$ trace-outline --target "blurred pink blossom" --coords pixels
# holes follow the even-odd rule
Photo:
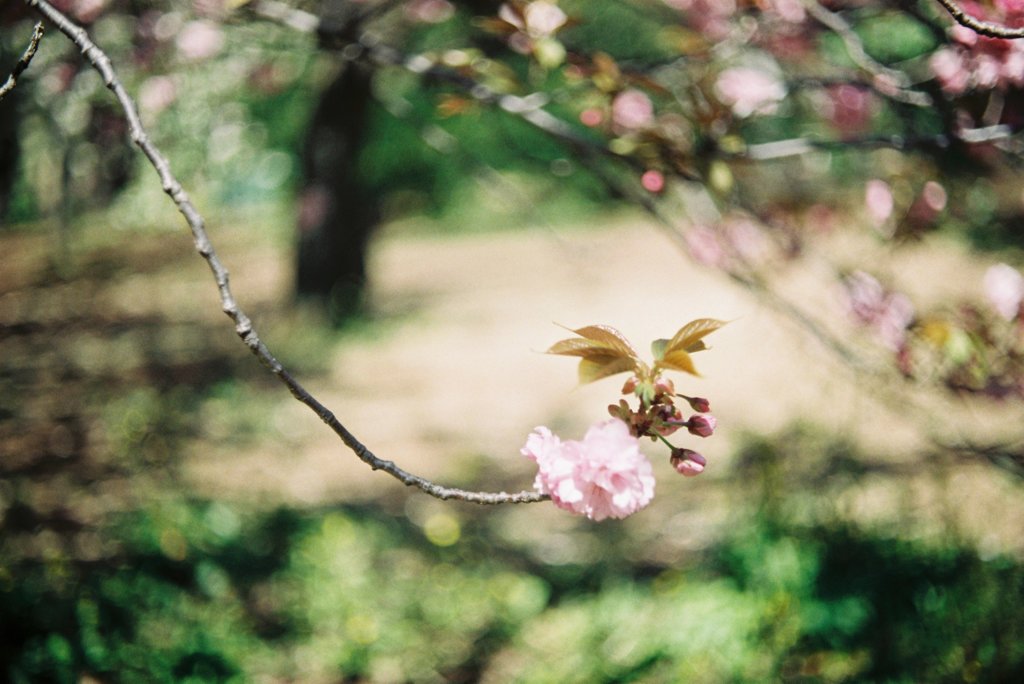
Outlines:
[[[195,20],[187,23],[181,30],[176,39],[176,45],[181,56],[188,60],[195,61],[207,59],[219,53],[224,45],[224,35],[220,28],[213,22],[206,20]]]
[[[454,6],[447,0],[411,0],[405,5],[404,9],[406,16],[415,21],[434,24],[444,22],[453,16],[455,12]]]
[[[769,257],[769,244],[761,227],[748,217],[743,215],[729,215],[721,223],[721,229],[727,243],[732,249],[736,258],[750,265],[756,265],[764,262]]]
[[[886,222],[893,213],[894,205],[894,198],[889,184],[879,179],[872,179],[867,182],[865,190],[865,202],[869,215],[876,226],[880,226]]]
[[[909,299],[901,293],[887,291],[873,276],[858,270],[847,277],[845,283],[847,302],[850,312],[856,321],[871,328],[883,344],[893,351],[898,351],[904,347],[907,330],[914,318],[914,309]]]
[[[800,0],[765,0],[765,9],[769,11],[774,11],[781,18],[785,21],[792,23],[800,23],[804,21],[806,17],[806,9]]]
[[[644,189],[655,194],[659,193],[664,189],[665,183],[664,175],[660,171],[654,170],[646,170],[641,177],[641,184]]]
[[[670,460],[671,464],[676,471],[686,477],[693,477],[702,473],[705,469],[707,463],[706,458],[697,452],[684,448],[673,450]]]
[[[865,128],[870,121],[873,107],[873,99],[865,89],[847,84],[843,84],[830,88],[826,91],[828,98],[827,103],[823,108],[823,114],[836,128],[845,133],[853,133]]]
[[[929,62],[930,68],[937,78],[943,90],[951,94],[959,94],[967,90],[970,83],[970,76],[964,55],[958,50],[950,48],[942,48],[933,54]]]
[[[708,226],[697,225],[685,233],[684,238],[691,257],[697,262],[706,266],[721,267],[726,262],[726,255],[716,232]]]
[[[983,286],[986,297],[1002,318],[1009,321],[1018,317],[1021,312],[1021,306],[1024,301],[1024,277],[1019,271],[1004,263],[1000,263],[990,267],[984,275]]]
[[[61,11],[68,14],[81,23],[89,24],[95,21],[107,6],[109,0],[55,0],[51,3]]]
[[[166,76],[154,76],[146,79],[141,85],[139,92],[139,104],[142,112],[149,115],[159,114],[177,99],[177,87],[173,78]]]
[[[688,27],[712,41],[723,39],[728,35],[733,26],[730,20],[737,11],[737,4],[735,0],[663,0],[664,4],[687,15],[686,19]]]
[[[602,111],[596,108],[589,108],[582,111],[579,116],[580,122],[589,127],[595,127],[601,124],[604,117]]]
[[[503,3],[499,8],[498,17],[518,30],[509,39],[509,45],[518,52],[525,54],[531,53],[535,41],[551,37],[565,24],[568,18],[558,5],[548,0],[535,0],[518,9],[507,3]]]
[[[715,92],[721,102],[729,106],[735,115],[741,118],[745,118],[754,114],[766,114],[776,112],[778,103],[786,97],[786,89],[778,78],[761,70],[744,67],[734,67],[721,72],[715,84]]]
[[[956,23],[949,31],[952,42],[951,46],[941,48],[932,55],[929,65],[943,90],[952,95],[957,95],[973,89],[998,89],[1003,90],[1013,87],[1024,87],[1024,44],[1019,40],[991,38],[980,35],[968,27]],[[971,0],[963,0],[959,3],[967,13],[980,20],[1011,26],[1024,25],[1024,4],[1019,0],[996,0],[990,5],[983,6]]]
[[[921,200],[931,209],[935,212],[941,212],[946,206],[948,198],[947,193],[943,185],[938,182],[933,180],[928,180],[924,186],[921,195]]]
[[[628,89],[621,92],[612,100],[612,122],[618,128],[626,131],[639,129],[649,125],[654,121],[654,112],[653,105],[649,97],[641,91],[636,89]]]
[[[593,425],[581,441],[562,441],[546,427],[538,427],[529,436],[521,453],[538,464],[538,472],[534,484],[535,490],[549,495],[557,507],[600,521],[606,518],[623,518],[645,507],[653,499],[655,482],[651,465],[640,451],[638,439],[632,435],[626,423],[616,418]]]
[[[229,6],[229,0],[193,0],[192,4],[195,11],[199,16],[216,17],[223,18],[233,8]],[[237,0],[233,3],[237,5]]]

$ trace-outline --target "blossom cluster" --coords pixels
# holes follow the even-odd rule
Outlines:
[[[873,331],[883,345],[893,352],[899,369],[905,376],[919,379],[938,378],[951,389],[997,397],[1024,396],[1024,277],[1019,270],[1005,263],[990,266],[982,279],[981,288],[987,304],[965,302],[926,312],[916,312],[906,296],[883,286],[875,277],[861,271],[854,272],[845,279],[847,307],[854,320]]]
[[[876,278],[863,271],[855,271],[847,277],[845,283],[849,312],[857,322],[872,329],[883,344],[893,351],[899,351],[904,347],[907,336],[907,330],[914,318],[914,308],[910,301],[903,293],[887,291]]]
[[[537,491],[550,495],[556,506],[600,521],[608,517],[623,518],[645,507],[653,499],[655,482],[651,464],[639,450],[639,442],[622,421],[610,420],[592,426],[581,441],[562,441],[546,427],[538,427],[528,438],[521,453],[537,463],[538,471],[534,485]]]
[[[564,340],[550,348],[550,353],[581,357],[580,376],[584,383],[623,371],[634,372],[622,388],[622,395],[636,397],[635,408],[625,398],[607,408],[614,419],[594,424],[580,441],[562,440],[547,427],[536,427],[520,452],[538,465],[534,486],[537,491],[550,496],[556,506],[598,521],[608,518],[623,518],[643,508],[653,499],[655,483],[652,466],[640,450],[640,437],[663,441],[670,449],[669,463],[677,473],[689,477],[700,475],[707,465],[706,457],[691,449],[675,447],[666,438],[682,429],[698,437],[710,437],[718,426],[707,399],[677,394],[671,380],[661,377],[661,370],[672,369],[695,373],[688,354],[705,348],[702,338],[723,324],[719,321],[700,319],[684,326],[671,340],[657,340],[653,346],[657,359],[652,367],[639,360],[631,345],[615,330],[606,326],[589,326],[575,331],[581,338]],[[676,399],[681,399],[695,412],[686,419]]]

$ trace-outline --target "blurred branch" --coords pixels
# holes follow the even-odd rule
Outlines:
[[[918,106],[929,106],[933,100],[928,94],[909,89],[910,81],[905,73],[888,67],[878,62],[867,53],[860,38],[849,24],[838,14],[827,9],[814,0],[804,0],[803,5],[814,19],[835,33],[842,41],[850,58],[855,65],[872,76],[873,86],[892,99]]]
[[[44,25],[41,21],[35,24],[29,44],[11,72],[6,81],[0,88],[0,101],[16,87],[18,78],[28,67],[34,57],[44,33]]]
[[[984,460],[996,467],[1024,481],[1024,442],[1009,442],[986,445],[965,442],[956,444],[943,442],[935,440],[936,445],[958,457],[964,457]]]
[[[538,92],[524,96],[506,95],[494,91],[471,77],[438,64],[425,55],[407,55],[382,43],[370,33],[350,38],[353,49],[343,49],[345,59],[367,59],[377,65],[399,66],[413,73],[453,84],[481,104],[496,106],[544,131],[573,151],[575,160],[583,166],[612,193],[642,207],[684,253],[690,254],[685,228],[665,213],[651,195],[606,166],[602,160],[643,170],[637,159],[612,153],[604,142],[579,133],[568,124],[543,109],[550,99],[546,93]],[[777,292],[755,274],[731,268],[722,268],[728,277],[810,336],[863,380],[873,382],[879,389],[874,395],[893,410],[904,414],[913,413],[927,439],[943,448],[938,422],[926,408],[901,391],[892,369],[867,361],[812,314]],[[738,152],[726,152],[711,146],[708,155],[737,160],[764,161],[802,155],[820,149],[860,148],[865,149],[887,148],[902,151],[948,149],[953,141],[968,144],[1015,144],[1018,131],[1005,124],[926,136],[881,136],[836,140],[801,138],[751,145]],[[874,87],[885,95],[916,106],[933,105],[931,98],[923,93],[880,87],[877,81],[891,78],[891,70],[875,62],[864,53],[858,37],[844,20],[823,9],[832,28],[843,36],[854,58],[862,68],[876,76]],[[311,21],[302,10],[293,10],[275,0],[257,0],[249,6],[263,17],[291,25],[311,26]],[[989,458],[993,464],[1002,467],[1006,459]],[[680,173],[687,180],[703,182],[700,178]],[[312,25],[306,32],[321,32],[321,27]],[[893,92],[904,92],[906,98],[895,97]]]
[[[480,104],[495,105],[503,110],[524,120],[559,140],[575,145],[585,145],[598,148],[596,141],[581,135],[572,127],[543,109],[550,99],[546,93],[537,92],[522,96],[500,93],[466,75],[444,66],[423,55],[407,55],[394,48],[382,44],[378,37],[369,32],[362,32],[350,46],[356,48],[342,51],[345,59],[352,60],[366,59],[378,66],[397,66],[417,75],[458,86]],[[275,21],[307,33],[318,33],[324,30],[318,18],[305,11],[293,8],[275,0],[255,0],[247,6],[259,16]]]
[[[916,150],[945,150],[950,147],[951,139],[949,135],[938,134],[927,136],[877,136],[831,140],[822,140],[803,137],[749,145],[737,152],[721,153],[725,158],[764,161],[803,155],[816,150],[834,150],[848,148],[860,148],[871,149],[886,148],[904,152]],[[1014,137],[1019,131],[1008,125],[1001,124],[986,127],[962,129],[956,133],[954,140],[967,144],[976,145],[1001,142],[1012,142]]]
[[[104,83],[115,95],[127,119],[131,140],[139,147],[159,176],[164,192],[169,195],[189,226],[198,252],[208,263],[217,285],[223,310],[234,322],[236,332],[252,353],[278,377],[296,399],[308,407],[337,434],[345,445],[374,470],[382,470],[408,486],[413,486],[438,499],[454,499],[481,504],[524,503],[546,500],[548,496],[529,491],[510,494],[505,492],[476,492],[442,486],[403,470],[393,462],[378,458],[348,430],[329,409],[307,391],[278,361],[258,336],[250,320],[238,306],[229,285],[229,273],[219,260],[205,229],[205,222],[172,172],[167,160],[152,142],[142,125],[136,106],[116,74],[109,58],[89,37],[85,31],[44,0],[25,0],[26,4],[35,9],[50,21],[79,48],[85,58],[100,74]]]
[[[993,38],[1012,39],[1024,38],[1024,27],[1014,28],[991,22],[980,20],[969,14],[953,0],[935,0],[946,9],[956,22],[972,30],[981,35]]]

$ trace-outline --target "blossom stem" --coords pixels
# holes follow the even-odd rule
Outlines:
[[[655,436],[673,451],[676,449],[667,439],[667,438],[659,434],[655,433]]]

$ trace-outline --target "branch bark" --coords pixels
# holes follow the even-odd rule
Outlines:
[[[41,22],[37,22],[34,27],[32,36],[28,45],[5,82],[0,88],[0,101],[16,87],[18,78],[28,67],[36,53],[40,42],[44,34],[44,24]]]
[[[997,23],[980,20],[969,14],[953,0],[937,0],[949,13],[956,22],[974,31],[980,35],[992,38],[1015,39],[1024,38],[1024,27],[1008,27]]]
[[[307,406],[329,427],[354,454],[374,470],[382,470],[407,486],[415,487],[430,495],[443,500],[453,499],[480,504],[526,503],[548,500],[549,496],[530,491],[516,493],[471,491],[443,486],[404,470],[392,461],[379,458],[355,437],[328,408],[303,387],[281,364],[259,337],[251,321],[238,305],[230,288],[228,271],[220,261],[206,231],[204,220],[171,170],[168,161],[150,139],[142,124],[136,106],[117,75],[108,56],[89,38],[88,33],[45,0],[25,0],[26,4],[40,13],[77,46],[90,65],[98,71],[104,83],[114,94],[128,122],[130,138],[140,149],[158,174],[163,190],[172,200],[189,226],[196,249],[208,264],[216,283],[224,313],[234,322],[236,332],[250,350],[288,389],[295,399]]]

